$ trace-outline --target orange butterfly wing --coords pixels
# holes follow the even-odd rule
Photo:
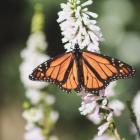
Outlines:
[[[31,80],[46,81],[54,83],[58,85],[63,90],[67,92],[69,92],[73,89],[74,90],[79,90],[79,85],[77,72],[78,72],[74,54],[71,52],[58,56],[43,63],[37,67],[29,77]]]
[[[68,76],[66,81],[62,86],[62,88],[66,91],[70,92],[72,88],[73,89],[77,91],[80,91],[80,87],[78,79],[78,76],[77,71],[78,73],[77,67],[75,59],[71,68]]]
[[[103,89],[112,81],[119,79],[125,78],[129,78],[133,76],[134,76],[135,72],[136,71],[132,69],[132,67],[118,60],[107,56],[103,56],[103,55],[86,51],[85,51],[83,52],[82,53],[82,59],[83,79],[84,83],[83,86],[84,86],[86,91],[91,92],[97,92],[102,89]]]
[[[47,61],[38,66],[29,77],[31,80],[46,81],[54,83],[58,85],[63,90],[67,92],[69,92],[72,90],[76,90],[77,92],[81,91],[82,86],[87,92],[99,92],[99,90],[103,89],[112,81],[123,78],[129,78],[135,75],[135,70],[132,69],[132,67],[116,59],[110,57],[95,53],[86,51],[80,51],[76,52],[76,49],[75,51],[66,53],[54,58]]]

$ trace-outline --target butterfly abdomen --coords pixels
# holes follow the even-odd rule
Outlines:
[[[76,48],[74,52],[76,60],[75,58],[76,62],[77,68],[77,72],[78,78],[80,89],[82,88],[84,84],[83,73],[82,60],[82,51],[78,48]]]

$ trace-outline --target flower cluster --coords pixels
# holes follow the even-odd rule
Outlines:
[[[88,93],[90,94],[82,94],[82,100],[83,100],[81,104],[81,108],[80,106],[79,111],[80,111],[82,115],[87,115],[87,116],[90,120],[94,121],[95,124],[97,124],[103,119],[104,119],[108,122],[106,122],[98,128],[98,134],[99,136],[103,134],[109,127],[112,122],[113,110],[108,107],[108,101],[106,97],[105,98],[104,93],[99,93],[99,95],[95,95]]]
[[[61,5],[62,11],[61,11],[58,13],[59,17],[57,21],[60,25],[61,30],[64,37],[62,40],[63,43],[65,43],[65,46],[64,46],[67,51],[74,49],[76,43],[77,44],[78,44],[81,50],[82,49],[86,48],[90,51],[99,51],[98,45],[99,47],[99,42],[102,41],[102,34],[99,27],[96,24],[96,20],[95,20],[98,16],[96,13],[90,12],[86,6],[88,6],[92,4],[94,2],[91,0],[89,0],[81,4],[80,0],[68,0],[67,4],[62,3]]]
[[[40,89],[46,86],[47,85],[43,83],[33,82],[30,80],[29,81],[28,75],[29,77],[29,72],[31,72],[36,66],[45,61],[49,58],[47,55],[43,54],[43,53],[47,47],[47,44],[45,40],[45,36],[43,32],[39,31],[39,32],[32,33],[29,37],[28,41],[27,42],[27,46],[26,48],[22,50],[21,55],[21,56],[23,60],[22,64],[20,66],[21,79],[26,89],[27,88],[31,88]]]
[[[27,46],[26,48],[22,50],[21,55],[23,61],[20,67],[21,80],[26,90],[25,94],[28,100],[28,101],[24,102],[23,105],[24,109],[23,116],[27,123],[25,127],[26,131],[24,138],[26,140],[55,140],[59,139],[55,136],[49,136],[50,132],[55,124],[59,116],[58,112],[53,110],[52,106],[55,102],[55,97],[43,91],[43,88],[48,84],[44,83],[40,83],[31,81],[28,77],[30,72],[38,65],[49,58],[50,57],[44,54],[44,53],[47,48],[47,44],[45,35],[42,30],[42,27],[44,19],[43,13],[41,12],[39,7],[39,11],[37,10],[35,11],[35,15],[33,16],[32,25],[32,32],[27,42]]]
[[[100,124],[102,120],[106,122],[98,128],[98,135],[102,135],[110,126],[112,124],[113,114],[113,112],[115,116],[120,116],[125,106],[124,105],[121,101],[115,99],[110,102],[109,103],[108,98],[114,95],[114,91],[113,89],[116,84],[114,81],[106,90],[103,90],[97,95],[92,94],[88,93],[82,93],[80,94],[82,99],[81,108],[80,106],[79,110],[81,113],[81,115],[86,115],[88,119],[92,121],[95,124]]]
[[[24,103],[24,106],[25,110],[23,113],[23,117],[27,122],[26,126],[25,127],[26,131],[25,136],[25,140],[33,140],[31,139],[38,140],[46,140],[46,138],[50,140],[49,134],[57,120],[58,120],[59,115],[57,111],[52,110],[52,105],[54,104],[55,100],[54,96],[47,94],[38,90],[39,91],[32,89],[31,90],[26,92],[27,97],[29,100],[29,101]]]

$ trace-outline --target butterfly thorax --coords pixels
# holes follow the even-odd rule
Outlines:
[[[74,52],[75,57],[78,59],[81,57],[81,51],[79,47],[75,47]]]
[[[83,77],[83,73],[82,70],[83,72],[82,67],[82,52],[78,46],[76,46],[74,51],[75,59],[76,57],[75,61],[76,59],[77,69],[78,67],[77,72],[78,76],[79,86],[82,87],[84,83]]]

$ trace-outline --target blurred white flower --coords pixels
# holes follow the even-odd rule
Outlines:
[[[121,116],[122,113],[125,108],[125,107],[124,103],[119,100],[115,99],[113,99],[109,102],[108,106],[113,109],[114,113],[114,115],[118,117]],[[114,96],[118,95],[117,94],[114,89],[117,84],[116,83],[118,82],[115,81],[113,82],[111,82],[109,86],[105,89],[105,92],[106,96],[110,98],[110,97]]]
[[[47,94],[44,98],[45,102],[49,105],[53,105],[55,103],[55,99],[53,95],[51,95]]]
[[[53,105],[55,102],[55,97],[52,95],[46,94],[46,93],[39,90],[33,88],[29,88],[29,90],[28,88],[26,92],[26,96],[30,101],[33,105],[34,105],[38,104],[40,101],[44,101],[49,105]]]
[[[80,95],[82,99],[81,108],[80,106],[79,110],[81,114],[82,115],[86,115],[88,119],[94,123],[95,125],[100,124],[103,119],[104,121],[104,116],[101,114],[100,109],[106,110],[108,112],[106,120],[108,122],[112,120],[113,116],[113,113],[115,116],[119,116],[121,115],[123,110],[124,110],[125,106],[121,101],[113,99],[109,103],[107,97],[111,97],[116,95],[115,94],[114,87],[116,86],[116,82],[112,82],[105,90],[101,90],[99,94],[100,95],[86,93],[82,92],[81,91]]]
[[[107,110],[108,114],[105,115],[107,115],[106,120],[107,121],[111,121],[113,116],[112,108],[111,110],[108,106],[108,101],[105,95],[105,90],[103,90],[98,94],[100,95],[91,94],[87,93],[83,93],[83,95],[81,92],[82,98],[81,96],[82,100],[81,107],[80,106],[79,110],[81,114],[82,115],[86,115],[88,119],[94,123],[95,124],[99,124],[104,118],[104,114],[103,116],[101,111],[100,113],[100,109],[105,110]]]
[[[86,46],[89,51],[94,51],[98,52],[99,50],[98,45],[99,47],[99,42],[102,41],[102,34],[99,27],[96,24],[96,22],[95,17],[96,19],[98,15],[95,13],[88,11],[88,8],[84,7],[92,4],[92,0],[89,0],[82,4],[81,4],[80,0],[76,1],[70,0],[66,3],[68,4],[61,4],[62,11],[61,11],[58,13],[59,17],[57,21],[60,25],[61,30],[64,37],[62,40],[63,43],[65,43],[65,46],[64,46],[67,51],[72,51],[77,43],[80,48],[80,49],[84,49]]]
[[[82,96],[82,100],[81,107],[80,106],[79,110],[82,116],[83,115],[87,115],[93,113],[94,113],[98,114],[99,112],[99,106],[97,102],[97,101],[100,97],[93,94],[86,94]]]
[[[53,135],[54,136],[51,136],[50,135],[49,140],[59,140],[58,137]]]
[[[46,83],[42,82],[37,83],[39,82],[29,80],[29,75],[35,67],[47,60],[50,58],[46,55],[41,53],[46,49],[47,45],[47,44],[45,40],[45,36],[44,33],[40,32],[35,33],[31,34],[27,42],[27,46],[23,51],[22,49],[21,56],[23,60],[22,64],[20,66],[20,74],[22,82],[26,88],[31,88],[40,89],[44,87],[45,85],[46,87]]]
[[[44,52],[46,50],[47,46],[46,38],[44,33],[42,32],[36,32],[32,34],[31,34],[27,42],[27,48],[36,52]],[[21,56],[24,57],[26,60],[27,57],[23,55]]]
[[[109,113],[106,120],[109,122],[111,122],[113,119],[113,111],[109,111],[111,112]]]
[[[56,111],[52,111],[50,114],[50,119],[54,122],[56,122],[57,121],[59,117],[59,113]]]
[[[28,121],[25,126],[25,130],[28,131],[34,128],[35,126],[34,122],[32,122]]]
[[[93,94],[86,93],[83,91],[78,95],[81,96],[82,100],[81,107],[79,107],[79,112],[80,110],[81,115],[87,115],[87,118],[93,122],[93,123],[98,124],[101,122],[101,117],[99,113],[99,106],[97,102],[97,101],[100,97]]]
[[[34,123],[39,121],[43,119],[44,117],[43,111],[42,108],[32,108],[28,110],[25,110],[23,113],[24,120],[25,118],[27,121],[28,122],[34,122]]]
[[[87,104],[83,102],[81,104],[81,108],[80,106],[79,110],[81,113],[81,115],[86,115],[96,110],[96,109],[99,110],[98,105],[97,107],[96,101],[94,102],[92,101],[91,103],[87,103]],[[98,111],[97,110],[97,112],[98,112]]]
[[[26,96],[30,101],[32,104],[38,104],[42,98],[42,94],[44,94],[42,92],[35,89],[28,89],[26,92]]]
[[[122,113],[125,108],[125,107],[124,103],[118,100],[113,100],[109,102],[109,107],[113,109],[114,113],[114,115],[118,117],[121,116]]]
[[[34,66],[34,67],[40,64],[38,63],[41,63],[41,60],[43,62],[47,60],[49,57],[47,55],[43,54],[40,53],[42,52],[36,52],[27,48],[26,48],[22,50],[21,55],[24,55],[22,54],[27,55],[26,58],[23,58],[25,62],[32,62]],[[38,58],[40,59],[37,59]]]
[[[137,119],[137,123],[140,129],[140,92],[139,90],[133,101],[133,109]]]
[[[96,136],[91,140],[117,140],[115,138],[109,135],[103,134],[105,135],[100,136]]]
[[[26,140],[48,140],[46,138],[42,133],[41,129],[37,127],[34,128],[30,130],[25,133],[24,138]]]
[[[93,2],[92,0],[89,0],[87,1],[80,5],[83,7],[91,5]],[[79,2],[80,4],[80,1]]]
[[[115,96],[116,93],[114,89],[117,84],[116,83],[118,82],[114,81],[110,83],[109,86],[106,87],[105,91],[105,95],[108,97]]]
[[[105,122],[105,123],[98,127],[98,136],[99,136],[103,135],[108,128],[109,128],[110,122]]]
[[[92,122],[97,125],[100,124],[102,119],[103,119],[101,115],[99,114],[99,110],[96,110],[95,112],[87,115],[87,118]]]

